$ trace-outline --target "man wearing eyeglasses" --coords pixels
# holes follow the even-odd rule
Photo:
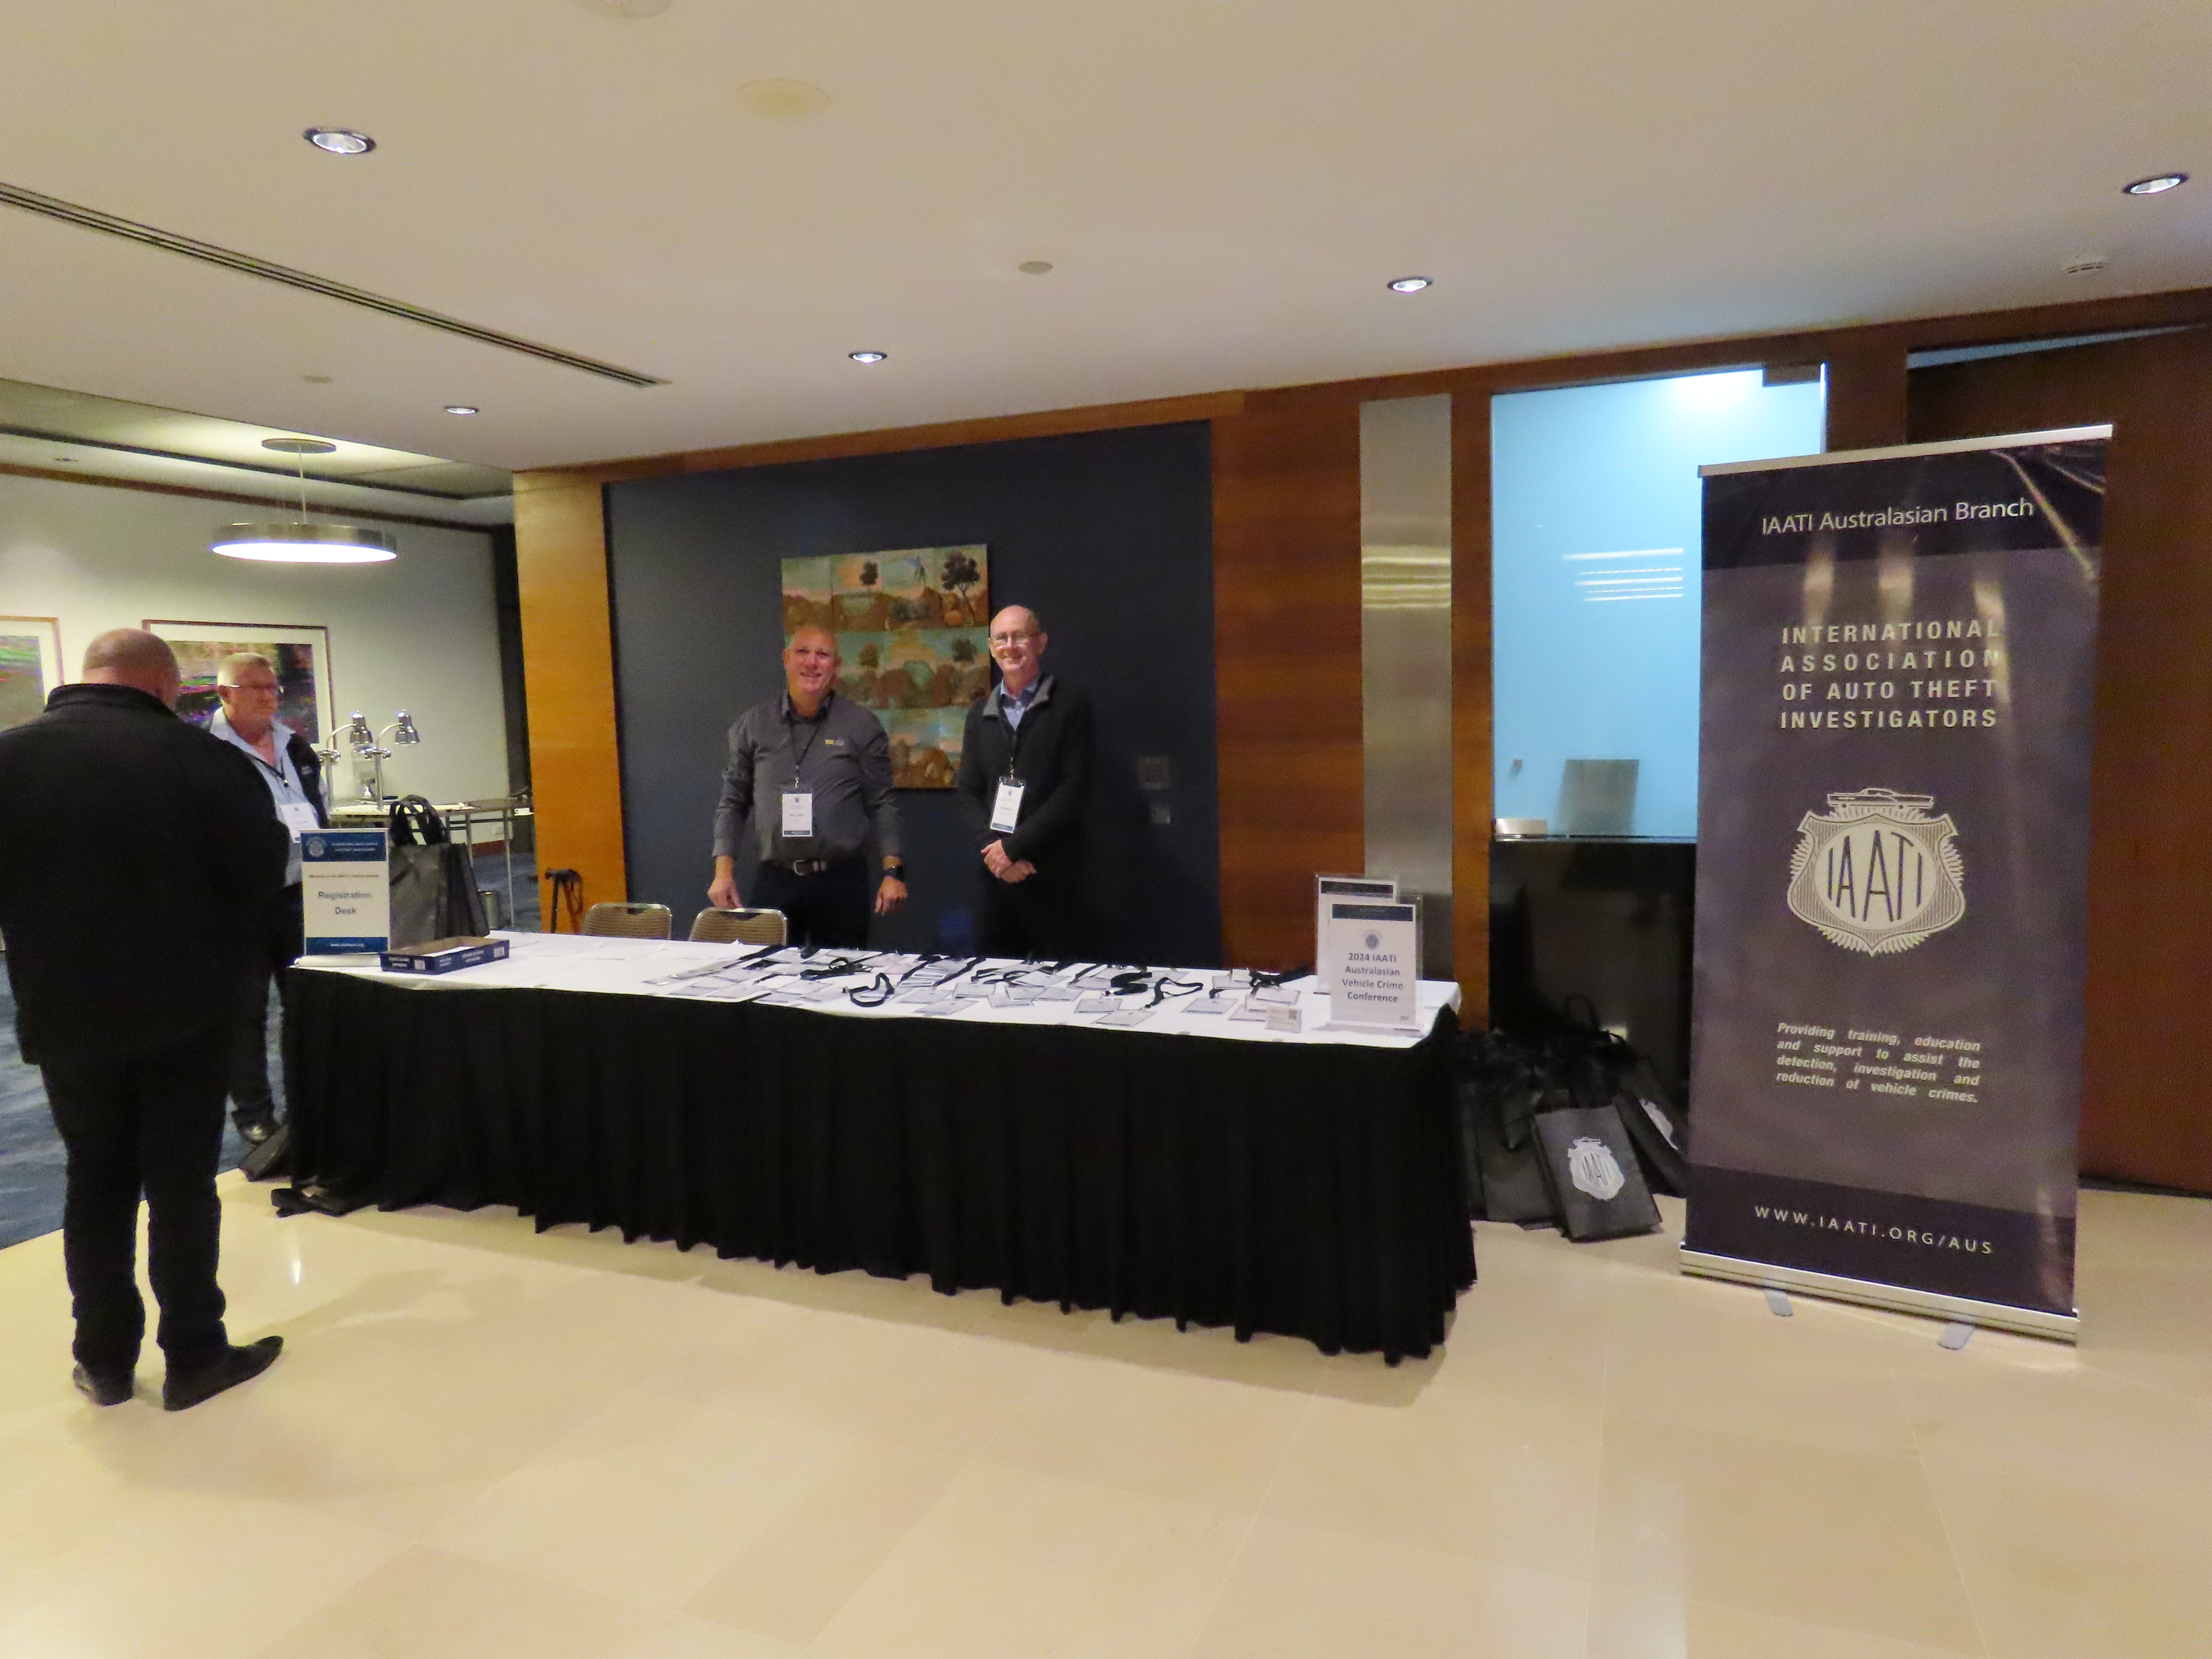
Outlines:
[[[217,669],[216,690],[221,707],[210,720],[210,731],[251,758],[292,838],[283,896],[255,920],[250,941],[253,957],[235,1028],[230,1085],[231,1114],[243,1139],[256,1145],[268,1139],[277,1125],[267,1064],[267,1014],[270,984],[299,957],[303,947],[302,864],[299,836],[329,824],[319,758],[307,739],[277,719],[282,694],[278,677],[267,656],[243,652],[226,658]]]
[[[976,842],[980,881],[977,948],[992,956],[1059,960],[1082,956],[1086,935],[1082,896],[1085,856],[1084,823],[1092,758],[1094,723],[1088,697],[1041,671],[1048,637],[1033,611],[1015,605],[1000,611],[989,625],[989,648],[1000,683],[968,712],[957,786]]]

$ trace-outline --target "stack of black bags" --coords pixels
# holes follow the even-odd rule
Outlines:
[[[1553,1224],[1577,1242],[1619,1237],[1652,1231],[1661,1224],[1653,1191],[1680,1195],[1686,1191],[1686,1122],[1648,1060],[1624,1039],[1602,1029],[1579,999],[1535,1030],[1518,1032],[1472,1031],[1459,1039],[1458,1100],[1471,1212],[1478,1218],[1531,1225]]]

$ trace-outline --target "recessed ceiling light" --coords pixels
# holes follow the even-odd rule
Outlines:
[[[1391,280],[1388,285],[1391,291],[1401,294],[1408,294],[1419,292],[1431,287],[1433,280],[1426,276],[1407,276]]]
[[[478,407],[457,404],[444,406],[444,412],[455,416],[475,416],[480,412]]]
[[[368,153],[376,148],[375,141],[365,134],[355,131],[324,128],[310,128],[302,136],[315,147],[328,153],[343,156],[354,156]]]
[[[1021,262],[1016,269],[1023,274],[1039,276],[1048,273],[1054,268],[1051,262],[1040,259],[1034,259]]]
[[[2188,173],[2177,172],[2140,179],[2125,185],[2124,193],[2135,196],[2152,196],[2170,191],[2187,182],[2189,178]]]
[[[888,353],[879,350],[858,350],[849,354],[851,360],[861,364],[874,364],[886,360]]]
[[[2075,277],[2081,277],[2097,274],[2107,269],[2110,261],[2103,255],[2089,254],[2079,256],[2066,262],[2062,267],[2063,274]]]

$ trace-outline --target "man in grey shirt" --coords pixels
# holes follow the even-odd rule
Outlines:
[[[878,915],[898,911],[907,897],[887,736],[877,716],[834,690],[839,659],[833,635],[820,627],[797,629],[782,654],[787,690],[743,714],[729,732],[729,756],[714,822],[713,904],[724,910],[743,908],[735,875],[735,855],[750,818],[762,862],[751,890],[754,905],[784,912],[793,943],[842,949],[865,946],[870,907],[866,846],[872,830],[883,866],[872,907]]]

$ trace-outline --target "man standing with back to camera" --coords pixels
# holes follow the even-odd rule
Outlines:
[[[830,631],[810,623],[797,629],[782,653],[785,692],[746,711],[731,727],[722,792],[714,818],[712,904],[725,910],[743,908],[735,875],[735,857],[749,817],[753,823],[762,863],[752,891],[754,905],[784,913],[791,943],[840,949],[865,948],[871,906],[865,849],[872,829],[883,870],[872,902],[876,915],[896,913],[907,897],[887,735],[877,716],[834,690],[840,658]]]
[[[24,1059],[40,1066],[67,1156],[63,1245],[76,1322],[76,1386],[98,1406],[130,1400],[146,1317],[135,1276],[136,1218],[142,1190],[149,1210],[149,1273],[160,1305],[165,1407],[183,1410],[257,1375],[276,1358],[281,1337],[232,1346],[216,1277],[221,1215],[215,1184],[235,1024],[249,960],[248,930],[282,896],[289,837],[250,762],[222,740],[177,720],[179,673],[170,646],[148,632],[118,629],[92,641],[79,683],[57,688],[41,716],[0,734],[0,917]]]
[[[989,956],[1058,960],[1078,958],[1087,947],[1082,891],[1085,857],[1084,819],[1092,760],[1093,720],[1086,695],[1041,673],[1048,638],[1034,611],[1012,605],[992,618],[988,642],[1000,682],[968,712],[957,785],[979,851],[979,949]]]

